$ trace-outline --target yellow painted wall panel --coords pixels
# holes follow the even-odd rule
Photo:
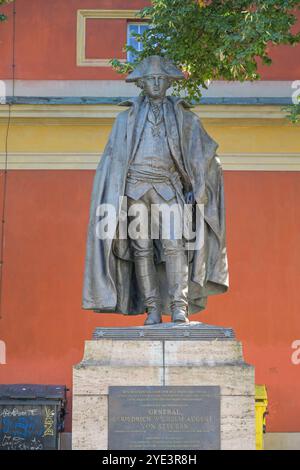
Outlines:
[[[253,124],[247,127],[232,126],[224,125],[223,127],[206,124],[205,127],[207,131],[219,144],[219,151],[222,153],[300,153],[300,130],[298,126],[254,126]]]
[[[107,141],[112,126],[94,125],[38,125],[21,125],[11,124],[9,136],[9,152],[81,152],[102,152]],[[213,124],[208,121],[203,123],[207,131],[219,144],[219,153],[300,153],[299,126],[254,126],[252,122],[248,127],[244,126],[229,125],[225,121],[223,126]],[[6,126],[2,125],[0,129],[0,152],[4,152],[5,142]]]
[[[48,126],[12,125],[10,130],[8,147],[10,152],[75,152],[102,152],[108,138],[111,128],[110,126],[82,126],[52,125]]]
[[[7,126],[1,125],[0,128],[0,153],[5,152],[6,140],[6,138]]]

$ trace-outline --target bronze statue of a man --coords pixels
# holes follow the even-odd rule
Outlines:
[[[147,312],[146,326],[161,323],[163,313],[170,313],[173,322],[186,323],[189,315],[205,308],[208,295],[226,292],[228,288],[228,273],[225,237],[225,217],[222,168],[216,153],[217,145],[204,130],[196,114],[190,111],[190,105],[182,98],[165,95],[173,80],[184,79],[183,73],[168,59],[157,56],[152,56],[143,60],[127,78],[126,82],[135,82],[143,91],[139,97],[120,104],[130,108],[118,115],[96,172],[92,195],[87,245],[83,297],[83,308],[101,313],[111,312],[132,315]],[[202,244],[187,249],[188,244],[185,236],[163,235],[162,230],[163,217],[151,220],[151,207],[156,206],[179,207],[182,228],[185,203],[193,206],[192,219],[198,214],[197,220],[192,220],[195,233],[202,231]],[[147,209],[147,236],[132,236],[122,237],[118,236],[124,220],[131,221],[139,209]],[[99,236],[98,226],[104,215],[103,208],[113,207],[115,216],[113,236],[107,237]],[[157,228],[159,236],[154,239],[148,228]],[[124,198],[128,212],[124,214]]]

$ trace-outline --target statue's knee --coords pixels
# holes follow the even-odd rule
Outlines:
[[[153,247],[153,241],[151,240],[144,241],[138,240],[131,240],[131,244],[134,258],[141,258],[148,259],[146,258],[152,259],[153,257],[154,252]]]
[[[162,242],[163,249],[165,256],[169,256],[176,255],[176,256],[180,253],[184,251],[183,243],[181,239],[176,239],[172,240],[164,239]]]

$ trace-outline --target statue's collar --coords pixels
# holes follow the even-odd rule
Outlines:
[[[144,97],[145,96],[137,96],[139,97],[134,97],[123,101],[119,103],[119,106],[133,106],[139,104],[143,101]]]
[[[155,103],[149,98],[150,97],[146,95],[145,98],[145,103],[149,103],[152,107]],[[157,104],[160,106],[162,106],[167,100],[167,98],[165,97],[161,99]]]
[[[184,98],[167,95],[163,100],[163,103],[172,102],[175,107],[176,105],[176,107],[181,104],[184,108],[191,108],[194,106],[184,99]],[[149,102],[149,100],[148,96],[140,95],[141,96],[131,98],[127,100],[123,101],[119,103],[119,106],[137,106],[143,103]]]

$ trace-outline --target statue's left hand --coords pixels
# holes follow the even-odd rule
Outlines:
[[[195,197],[193,192],[191,191],[185,193],[185,200],[186,204],[194,204],[195,202]]]

